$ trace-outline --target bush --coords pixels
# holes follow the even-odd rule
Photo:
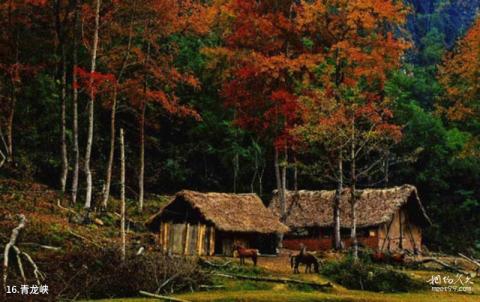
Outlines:
[[[76,299],[95,299],[138,296],[140,290],[155,292],[163,285],[160,292],[167,294],[198,289],[199,285],[211,283],[210,279],[198,266],[196,259],[180,257],[172,257],[154,253],[148,253],[138,256],[132,254],[127,256],[127,262],[122,262],[118,249],[100,249],[89,247],[81,248],[76,247],[66,253],[39,253],[35,255],[36,261],[40,268],[46,274],[46,279],[43,283],[49,286],[49,296],[37,296],[38,300],[52,301]],[[9,276],[9,285],[19,285],[23,283],[13,268]],[[28,280],[27,284],[34,284],[34,280]],[[22,297],[18,296],[20,302]]]
[[[344,260],[326,263],[321,269],[321,273],[336,282],[350,289],[358,289],[379,292],[407,292],[421,289],[423,284],[411,278],[406,274],[390,268],[365,262],[361,260],[355,262],[349,257]]]

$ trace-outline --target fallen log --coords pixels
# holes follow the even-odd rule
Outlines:
[[[233,262],[229,260],[225,262],[226,263],[218,264],[214,263],[202,258],[199,258],[200,265],[201,264],[205,264],[212,267],[217,268],[223,268]]]
[[[69,233],[75,237],[83,240],[84,241],[88,242],[94,245],[99,248],[103,248],[103,246],[94,241],[87,238],[70,230],[68,230]]]
[[[216,277],[217,276],[233,279],[236,279],[249,280],[266,282],[285,283],[298,284],[311,286],[311,287],[323,289],[324,288],[331,288],[332,286],[333,285],[329,282],[325,283],[319,283],[300,280],[287,278],[262,277],[258,276],[235,275],[231,274],[215,273]]]
[[[462,270],[446,263],[442,261],[435,258],[428,258],[416,262],[414,263],[422,264],[430,262],[433,262],[438,264],[444,267],[445,268],[450,270],[464,275],[471,276],[475,274],[475,273]]]
[[[480,269],[480,262],[461,253],[458,253],[458,255],[471,263],[479,267]]]
[[[4,289],[7,284],[8,271],[8,267],[9,263],[8,264],[9,257],[8,257],[10,250],[16,243],[16,241],[21,230],[25,227],[26,219],[25,215],[21,214],[19,216],[20,221],[17,227],[15,227],[12,231],[11,236],[9,241],[5,247],[4,251],[3,264],[3,283]]]
[[[61,247],[58,247],[46,245],[36,243],[26,242],[24,243],[19,243],[18,245],[24,246],[28,246],[32,247],[45,249],[50,250],[57,251],[61,250]]]
[[[146,296],[153,298],[159,299],[167,301],[182,302],[190,302],[190,301],[182,299],[166,296],[155,294],[149,292],[143,291],[139,291],[140,294]]]
[[[222,289],[226,287],[223,285],[200,285],[199,287],[203,289],[209,290],[210,289]]]

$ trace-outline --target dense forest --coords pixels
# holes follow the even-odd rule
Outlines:
[[[416,186],[433,222],[424,239],[429,249],[449,252],[459,250],[480,253],[480,63],[480,1],[431,0],[427,1],[285,1],[105,0],[8,0],[0,2],[0,161],[0,175],[5,178],[26,179],[44,183],[68,196],[75,205],[86,208],[108,206],[109,197],[120,195],[118,129],[125,129],[127,198],[141,210],[144,198],[154,194],[170,194],[185,188],[202,191],[237,192],[255,192],[267,200],[273,190],[386,187],[408,183]]]

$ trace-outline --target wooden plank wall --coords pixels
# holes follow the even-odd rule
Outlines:
[[[380,251],[400,251],[405,249],[413,252],[414,250],[421,251],[421,241],[422,233],[421,228],[413,224],[409,221],[408,214],[404,208],[395,213],[391,221],[379,226],[378,230],[379,234],[378,247]]]
[[[212,226],[208,226],[201,224],[191,224],[187,223],[181,224],[177,224],[165,222],[160,224],[160,227],[157,241],[164,253],[168,253],[188,255],[213,255],[215,248],[215,228]]]

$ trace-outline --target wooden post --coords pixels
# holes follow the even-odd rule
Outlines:
[[[198,224],[197,239],[197,244],[196,249],[197,255],[201,255],[202,239],[202,225],[200,224]]]
[[[162,247],[163,247],[163,223],[160,223],[158,237],[158,245]]]
[[[121,188],[121,229],[122,249],[121,251],[122,261],[125,261],[126,255],[126,246],[125,223],[125,157],[124,134],[124,130],[120,128],[120,139],[121,161],[121,178],[120,182]]]
[[[210,242],[209,240],[210,246],[209,255],[213,256],[215,252],[215,229],[212,225],[212,227],[210,227]]]
[[[188,222],[186,225],[185,237],[184,244],[184,249],[183,254],[186,255],[188,254],[189,248],[188,249],[190,242],[190,225]]]
[[[164,226],[164,238],[163,242],[164,242],[163,251],[165,254],[168,250],[169,242],[169,233],[170,225],[169,223],[165,223]]]
[[[400,210],[399,213],[399,238],[399,249],[402,250],[403,248],[403,231],[402,218],[404,215],[402,214],[404,214],[402,210]]]

